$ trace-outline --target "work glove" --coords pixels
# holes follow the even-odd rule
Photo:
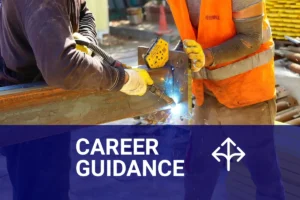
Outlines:
[[[201,70],[205,65],[205,55],[201,45],[194,40],[184,40],[183,43],[183,47],[184,51],[188,56],[191,61],[191,69],[193,72],[197,72]]]
[[[146,70],[142,69],[137,69],[131,68],[133,69],[125,69],[129,76],[128,82],[124,85],[120,91],[128,95],[131,95],[142,96],[146,93],[148,84],[149,85],[153,85],[154,82]]]
[[[93,52],[92,50],[85,46],[76,44],[76,49],[87,54],[91,56]],[[85,41],[90,42],[86,37],[77,32],[76,31],[73,35],[74,39],[77,40],[81,40]]]

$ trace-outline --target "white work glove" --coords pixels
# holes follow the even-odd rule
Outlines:
[[[76,44],[76,49],[85,53],[91,56],[93,52],[92,50],[85,46]],[[77,32],[76,31],[73,35],[73,38],[76,39],[88,42],[90,42],[86,37]]]
[[[147,71],[143,69],[125,69],[129,76],[128,81],[122,88],[120,91],[128,95],[133,95],[142,96],[146,93],[148,84],[149,85],[153,85],[153,81]]]

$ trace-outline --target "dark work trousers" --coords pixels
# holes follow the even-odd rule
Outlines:
[[[242,160],[249,171],[253,181],[256,186],[256,200],[284,200],[285,198],[284,190],[281,179],[281,175],[275,150],[274,139],[273,132],[268,131],[264,133],[255,130],[247,132],[242,131],[246,129],[241,128],[241,132],[238,133],[234,132],[212,132],[206,133],[194,131],[191,136],[189,150],[186,158],[185,175],[185,200],[210,200],[219,176],[220,168],[225,166],[223,162],[218,162],[211,154],[229,137],[244,151],[246,155]],[[226,145],[225,149],[221,149],[222,153],[226,153]]]
[[[4,147],[0,150],[3,155],[6,156],[7,168],[13,189],[13,200],[69,200],[69,173],[71,165],[70,150],[70,133],[65,133],[50,137]],[[2,84],[8,85],[8,82],[2,80]]]

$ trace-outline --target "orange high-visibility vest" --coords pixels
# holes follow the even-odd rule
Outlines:
[[[214,94],[220,103],[230,108],[242,107],[269,100],[275,97],[275,84],[274,61],[274,43],[272,37],[270,25],[266,15],[265,0],[264,2],[263,43],[259,49],[254,53],[238,60],[227,63],[223,63],[209,68],[205,68],[201,70],[197,79],[193,78],[193,93],[196,98],[197,105],[202,106],[204,99],[204,86]],[[200,8],[200,15],[198,35],[196,35],[190,20],[186,0],[168,0],[171,11],[182,40],[187,39],[196,40],[204,49],[219,45],[228,40],[236,35],[236,29],[233,21],[232,0],[202,0]]]

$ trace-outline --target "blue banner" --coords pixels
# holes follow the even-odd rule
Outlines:
[[[300,198],[300,127],[292,126],[109,126],[0,126],[0,200],[7,200],[138,200],[142,199],[161,200],[239,200],[243,199],[272,200],[296,200]]]

